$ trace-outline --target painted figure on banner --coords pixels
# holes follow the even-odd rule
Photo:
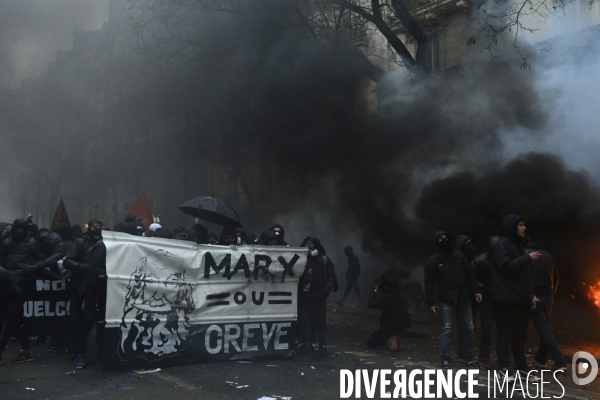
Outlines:
[[[121,325],[121,338],[118,352],[121,359],[126,360],[136,357],[141,357],[149,361],[176,355],[188,346],[191,342],[191,337],[196,333],[194,328],[189,322],[188,314],[196,310],[192,295],[193,287],[187,279],[183,259],[167,251],[160,249],[149,253],[138,262],[135,272],[130,276]]]

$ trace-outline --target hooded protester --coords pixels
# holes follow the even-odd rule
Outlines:
[[[44,262],[44,269],[41,274],[45,275],[42,279],[62,280],[66,281],[69,277],[69,274],[64,267],[63,260],[67,253],[71,244],[71,240],[72,236],[71,227],[68,223],[61,223],[55,228],[53,232],[48,232],[41,229],[38,235],[38,242],[46,258]],[[47,348],[47,351],[55,351],[60,352],[64,347],[64,342],[68,327],[68,322],[64,324],[63,319],[57,319],[57,321],[51,324],[48,328],[52,334],[50,343]],[[45,336],[38,336],[38,343],[45,343]]]
[[[251,232],[246,232],[246,244],[251,245],[257,244],[257,237],[255,233]]]
[[[317,328],[319,339],[319,353],[324,357],[328,357],[328,352],[326,346],[326,303],[327,299],[335,285],[335,277],[334,266],[331,260],[325,255],[325,251],[318,238],[312,237],[304,241],[308,251],[307,264],[304,272],[299,281],[298,310],[299,338],[300,345],[298,351],[305,354],[308,350],[308,344],[310,329],[310,325]]]
[[[197,244],[207,244],[207,235],[208,233],[206,227],[200,224],[197,224],[189,230],[187,235],[188,239],[192,241]]]
[[[86,234],[74,241],[65,258],[64,265],[66,269],[71,271],[70,290],[70,322],[67,340],[68,351],[71,353],[70,360],[75,359],[75,367],[80,368],[85,368],[84,354],[91,329],[97,319],[97,311],[96,306],[99,301],[105,303],[106,299],[98,299],[98,291],[102,292],[102,286],[106,284],[106,280],[100,278],[106,276],[106,247],[102,239],[102,222],[94,219],[89,221]]]
[[[82,229],[80,225],[76,224],[75,224],[71,226],[73,238],[76,239],[82,236]]]
[[[352,289],[354,289],[358,297],[360,306],[364,308],[366,304],[364,300],[358,284],[358,280],[360,276],[360,270],[361,270],[358,258],[353,252],[352,246],[346,246],[343,250],[348,260],[348,267],[346,275],[346,279],[347,283],[346,287],[345,292],[341,300],[335,302],[342,308],[344,304]]]
[[[2,353],[9,341],[12,334],[16,335],[22,347],[20,355],[12,363],[30,361],[34,359],[31,351],[23,320],[23,305],[30,293],[34,291],[35,274],[44,268],[44,257],[40,247],[35,238],[29,237],[28,224],[24,219],[16,219],[12,225],[10,236],[0,243],[0,291],[4,308],[4,323],[3,330],[0,336],[0,363],[2,357]]]
[[[237,236],[235,228],[231,227],[224,227],[222,230],[219,240],[218,245],[227,246],[232,245],[236,245],[237,243]]]
[[[480,319],[481,323],[480,338],[479,361],[481,367],[485,369],[491,369],[490,361],[490,353],[493,322],[492,281],[493,281],[492,270],[493,257],[492,248],[499,238],[498,236],[492,236],[489,241],[489,250],[475,257],[471,264],[473,270],[481,288],[482,300],[479,304]]]
[[[371,334],[367,340],[367,344],[370,348],[382,346],[387,346],[390,351],[397,351],[401,349],[398,337],[404,331],[410,327],[411,323],[411,316],[408,310],[407,302],[400,290],[400,284],[393,271],[386,271],[380,278],[373,292],[368,300],[368,308],[381,310],[380,328]]]
[[[261,236],[258,243],[267,246],[282,246],[281,237],[275,233],[275,232],[270,229],[267,229],[261,233]]]
[[[119,232],[126,233],[133,236],[137,236],[137,227],[135,224],[131,223],[124,223],[126,222],[118,224],[115,227],[115,232]]]
[[[279,224],[275,224],[269,229],[272,230],[279,238],[280,236],[280,245],[285,246],[291,246],[285,241],[284,236],[285,238],[285,232],[283,226]]]
[[[180,226],[179,226],[175,228],[174,229],[174,239],[181,240],[186,240],[187,238],[187,233],[184,227]]]
[[[554,370],[566,371],[566,364],[561,350],[551,330],[549,323],[550,314],[553,306],[553,296],[557,289],[559,278],[557,270],[552,256],[539,245],[535,243],[527,236],[524,241],[525,253],[529,254],[536,251],[541,254],[539,258],[531,263],[530,269],[532,290],[536,307],[530,311],[531,316],[531,320],[539,336],[540,341],[537,354],[533,357],[535,361],[539,363],[541,367],[545,367],[550,354],[554,362]]]
[[[239,246],[241,245],[245,245],[246,243],[246,234],[244,230],[240,228],[236,228],[235,227],[234,232],[236,236],[236,242],[235,244]]]
[[[465,235],[458,235],[455,240],[454,248],[462,253],[466,257],[469,262],[472,262],[475,256],[475,242],[469,237]]]
[[[474,296],[479,303],[481,299],[480,289],[474,274],[465,256],[459,251],[453,249],[450,236],[446,232],[440,231],[434,235],[436,250],[434,255],[430,257],[426,263],[424,273],[425,281],[424,281],[426,300],[429,307],[436,314],[441,311],[441,328],[440,343],[441,363],[443,368],[450,368],[452,359],[452,331],[453,319],[455,314],[459,328],[458,340],[462,342],[461,346],[464,358],[469,367],[474,368],[478,367],[475,360],[474,347],[474,330],[470,300]],[[440,306],[436,305],[435,294],[436,288]]]
[[[61,237],[63,241],[69,243],[73,241],[73,231],[71,226],[67,223],[63,222],[58,225],[53,231]]]
[[[501,224],[503,236],[499,238],[493,247],[493,268],[492,295],[497,334],[497,358],[499,367],[505,375],[509,375],[509,368],[511,367],[510,354],[511,349],[517,371],[522,376],[527,374],[527,365],[525,355],[525,343],[528,328],[530,309],[535,307],[531,291],[530,276],[530,268],[532,261],[540,258],[541,254],[537,251],[526,254],[523,245],[526,229],[526,217],[512,214],[504,217]],[[514,380],[516,376],[509,376],[510,381]]]
[[[210,232],[208,235],[207,240],[208,240],[208,244],[214,245],[218,243],[219,239],[219,237],[214,232]]]

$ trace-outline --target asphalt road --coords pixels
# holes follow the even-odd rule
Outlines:
[[[377,313],[345,307],[342,311],[335,306],[330,306],[329,317],[330,358],[322,358],[318,354],[296,355],[280,359],[261,360],[252,362],[230,362],[199,364],[164,369],[158,372],[143,374],[132,371],[101,371],[100,360],[87,356],[88,365],[86,369],[75,369],[72,361],[66,361],[66,356],[62,354],[46,353],[45,346],[34,347],[35,362],[13,365],[8,363],[18,352],[18,343],[13,343],[4,354],[4,363],[0,368],[0,399],[96,398],[109,399],[140,398],[149,399],[255,399],[278,396],[296,399],[340,399],[340,369],[354,370],[384,368],[391,369],[438,368],[437,327],[435,320],[417,318],[409,337],[402,339],[403,348],[401,352],[392,353],[384,349],[374,351],[366,347],[365,341],[368,333],[377,327]],[[600,398],[600,381],[586,387],[577,387],[572,383],[570,370],[561,380],[567,389],[564,398],[581,399]],[[561,387],[555,383],[546,387],[548,395],[560,395]],[[476,389],[481,398],[488,398],[484,378]],[[90,338],[89,354],[95,354],[94,339]]]

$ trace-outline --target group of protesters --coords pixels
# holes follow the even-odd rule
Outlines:
[[[533,359],[543,368],[552,357],[554,370],[566,371],[566,365],[559,346],[550,329],[549,318],[558,281],[558,275],[552,256],[526,234],[526,217],[512,214],[504,217],[501,224],[502,236],[491,237],[486,251],[475,257],[475,242],[467,236],[459,236],[453,241],[448,233],[439,230],[434,237],[437,252],[426,262],[424,273],[425,293],[429,308],[441,317],[440,353],[442,368],[452,367],[452,335],[454,317],[457,323],[458,355],[457,364],[472,368],[491,369],[490,353],[493,323],[496,322],[496,348],[498,368],[512,381],[518,374],[522,377],[528,374],[525,350],[525,344],[530,319],[539,335],[540,345]],[[479,359],[476,358],[474,344],[474,327],[477,314],[481,321]],[[540,379],[534,375],[529,379]],[[511,351],[514,363],[510,359]]]
[[[542,367],[552,357],[555,369],[564,370],[566,365],[559,347],[549,327],[549,318],[558,279],[552,256],[526,235],[525,218],[517,215],[507,215],[502,222],[503,237],[490,237],[487,251],[476,256],[475,240],[463,235],[453,240],[448,233],[441,231],[435,234],[436,253],[426,262],[424,273],[425,298],[430,309],[441,317],[440,353],[442,368],[452,367],[452,338],[454,317],[457,323],[458,351],[457,363],[466,367],[490,369],[490,352],[493,322],[496,322],[498,367],[508,375],[511,368],[510,351],[517,371],[526,374],[525,342],[530,318],[540,336],[540,346],[534,358]],[[98,356],[102,354],[106,300],[106,248],[102,240],[102,231],[108,229],[98,219],[89,220],[84,233],[79,225],[59,224],[52,230],[38,229],[31,216],[0,226],[2,240],[0,247],[0,307],[3,311],[0,339],[0,363],[11,337],[19,341],[23,351],[12,363],[34,360],[24,320],[23,307],[35,285],[35,280],[43,276],[68,281],[69,301],[69,322],[53,330],[47,350],[67,354],[79,369],[86,367],[85,352],[91,330],[96,322]],[[298,282],[298,315],[295,350],[302,355],[313,349],[327,358],[326,323],[327,299],[338,286],[334,265],[320,240],[315,237],[306,237],[299,246],[308,248],[306,269]],[[348,260],[346,292],[337,304],[342,307],[353,288],[361,305],[381,310],[380,328],[371,334],[366,342],[369,347],[386,346],[393,352],[401,348],[399,338],[410,325],[411,318],[397,273],[392,270],[382,274],[366,303],[357,284],[360,273],[359,262],[351,246],[342,249]],[[115,231],[133,235],[191,241],[198,244],[288,246],[283,226],[276,224],[260,233],[259,237],[240,228],[224,227],[218,236],[199,223],[187,231],[182,227],[169,230],[154,222],[145,228],[140,218],[130,215],[114,227]],[[481,322],[479,357],[475,355],[475,322],[478,314]],[[37,339],[40,344],[47,338],[43,331]]]
[[[47,351],[67,354],[68,360],[74,360],[76,368],[86,368],[85,353],[90,333],[95,323],[98,355],[102,355],[107,288],[106,269],[106,247],[102,239],[102,232],[109,229],[96,219],[89,221],[84,233],[79,225],[59,224],[51,231],[45,228],[39,229],[30,216],[26,219],[17,219],[11,224],[2,224],[2,241],[0,245],[0,308],[2,315],[0,330],[0,363],[11,338],[20,343],[22,351],[11,363],[34,361],[24,315],[24,304],[31,298],[36,279],[52,279],[66,281],[69,298],[69,315],[68,322],[52,329]],[[326,342],[326,299],[337,284],[332,262],[318,238],[308,236],[300,245],[308,249],[307,267],[299,282],[297,338],[300,353],[308,347],[309,331],[312,344],[318,340],[320,354],[327,357]],[[288,246],[283,226],[277,224],[263,231],[259,237],[240,228],[224,227],[219,236],[207,230],[205,226],[197,224],[187,231],[181,226],[171,230],[163,228],[159,223],[152,223],[146,228],[139,217],[128,215],[123,221],[115,226],[113,231],[139,236],[191,241],[198,244],[208,244],[225,246],[255,244],[270,246]],[[46,331],[34,339],[36,344],[43,344],[47,339]]]

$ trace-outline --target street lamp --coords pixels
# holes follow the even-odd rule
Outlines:
[[[504,148],[504,144],[499,140],[497,135],[498,134],[494,133],[491,140],[486,144],[486,148],[488,156],[489,170],[494,174],[496,173],[501,163],[502,153]]]

